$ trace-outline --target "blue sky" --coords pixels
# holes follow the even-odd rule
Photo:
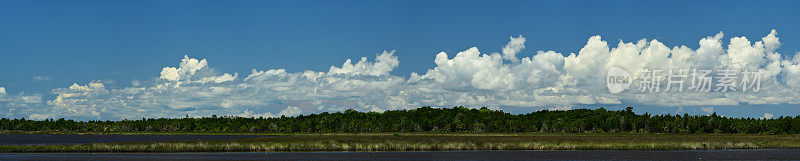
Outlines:
[[[619,41],[635,42],[643,38],[656,39],[668,47],[684,45],[697,50],[700,39],[724,31],[723,46],[727,47],[731,37],[744,36],[754,42],[769,34],[772,29],[777,30],[781,46],[775,51],[789,61],[798,50],[800,21],[795,21],[800,12],[796,1],[595,1],[0,1],[0,87],[6,88],[6,110],[37,109],[55,110],[47,102],[55,99],[74,83],[86,85],[93,81],[102,83],[106,90],[131,88],[133,82],[159,83],[163,67],[176,67],[185,54],[190,58],[207,59],[212,74],[237,73],[240,81],[254,70],[284,69],[289,73],[301,73],[307,70],[326,72],[333,66],[339,67],[347,59],[352,59],[354,64],[362,57],[374,58],[385,50],[393,50],[399,64],[388,73],[406,80],[412,72],[422,75],[438,66],[433,60],[439,52],[446,52],[451,57],[472,47],[478,47],[483,55],[501,51],[511,36],[523,35],[526,39],[524,48],[518,57],[530,57],[538,51],[554,51],[566,56],[580,51],[591,36],[600,35],[613,49]],[[268,104],[249,104],[245,110],[255,113],[276,113],[298,109],[303,113],[339,109],[325,103],[312,104],[325,108],[306,106],[303,100],[277,99]],[[785,115],[798,115],[797,106],[790,101],[777,105],[715,106],[732,116],[760,117],[765,109]],[[220,112],[224,114],[240,114],[241,110],[205,108],[175,108],[173,103],[151,105],[167,108],[161,110],[207,110],[196,115]],[[126,116],[99,111],[100,115],[63,114],[50,117],[119,119]],[[34,95],[41,97],[39,105],[21,106],[9,98]],[[677,111],[675,106],[656,106],[640,112]],[[7,117],[29,117],[38,111],[34,110]],[[523,112],[540,108],[516,107],[508,109]],[[608,106],[636,106],[645,104],[635,103]],[[111,97],[98,96],[87,99],[105,100]],[[370,98],[353,102],[370,104]],[[371,110],[370,105],[363,105],[359,110]],[[502,104],[487,103],[483,105],[503,107]],[[142,108],[145,104],[123,108]],[[360,96],[331,99],[346,100]],[[180,112],[168,112],[181,117]]]

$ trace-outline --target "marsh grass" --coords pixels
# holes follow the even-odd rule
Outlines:
[[[446,134],[424,133],[406,133],[398,134],[371,133],[367,134],[297,134],[287,137],[269,137],[250,139],[205,141],[134,142],[122,143],[104,143],[69,145],[0,145],[0,152],[232,152],[255,151],[438,151],[447,150],[451,151],[470,150],[700,150],[723,149],[757,149],[761,148],[780,149],[795,149],[800,148],[800,135],[754,135],[732,134],[575,134]]]

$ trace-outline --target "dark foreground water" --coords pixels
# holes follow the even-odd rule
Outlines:
[[[138,161],[149,160],[795,160],[800,159],[800,150],[785,150],[761,149],[759,150],[717,150],[695,151],[445,151],[423,152],[293,152],[267,152],[219,153],[88,153],[0,153],[0,160],[90,160],[95,161],[118,160],[134,160]]]
[[[31,145],[54,144],[74,144],[97,143],[124,142],[160,141],[174,141],[197,140],[218,140],[241,139],[267,137],[275,137],[277,136],[257,135],[42,135],[20,134],[0,134],[0,145]]]

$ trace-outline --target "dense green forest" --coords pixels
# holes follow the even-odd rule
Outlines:
[[[381,112],[361,112],[349,110],[343,112],[314,114],[291,117],[267,118],[219,117],[191,118],[170,118],[112,121],[78,121],[61,119],[55,120],[51,119],[38,121],[21,119],[0,119],[0,130],[9,131],[55,131],[78,132],[210,132],[221,133],[266,132],[288,133],[299,132],[325,133],[330,132],[442,132],[465,133],[502,133],[525,132],[576,133],[630,132],[639,133],[748,133],[771,134],[800,134],[800,116],[768,119],[740,118],[727,118],[714,114],[706,116],[694,115],[665,115],[635,114],[630,106],[624,110],[613,111],[602,108],[596,109],[578,109],[563,111],[537,111],[525,114],[512,114],[497,110],[491,110],[486,108],[476,109],[462,107],[446,108],[424,107],[410,110],[397,110]]]

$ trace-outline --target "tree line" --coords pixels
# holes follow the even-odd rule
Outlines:
[[[341,132],[429,132],[464,133],[512,133],[527,132],[550,133],[607,133],[622,132],[645,133],[719,133],[800,134],[800,116],[790,117],[790,116],[767,119],[743,118],[731,118],[719,116],[715,113],[711,115],[669,115],[634,114],[632,106],[623,110],[591,109],[577,109],[562,111],[543,110],[524,114],[512,114],[498,110],[492,110],[484,107],[479,109],[461,107],[447,108],[424,107],[410,110],[394,110],[382,112],[360,112],[351,109],[343,112],[313,114],[290,117],[283,116],[276,118],[251,118],[226,116],[222,117],[184,118],[144,118],[140,120],[100,121],[78,121],[63,119],[32,120],[0,118],[0,131],[53,131],[76,132],[205,132],[228,133],[286,133],[303,132],[318,133]]]

